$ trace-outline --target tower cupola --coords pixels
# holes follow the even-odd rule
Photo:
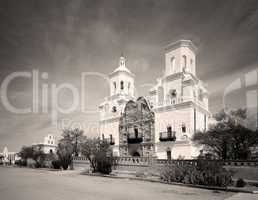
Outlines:
[[[122,55],[121,54],[119,61],[119,65],[110,75],[110,94],[111,96],[119,94],[120,95],[127,95],[133,97],[134,95],[134,76],[135,76],[126,66],[126,58]]]
[[[196,75],[196,55],[197,49],[195,45],[193,44],[191,40],[179,40],[179,41],[172,43],[165,47],[165,76],[169,76],[169,75],[182,72],[187,72]]]

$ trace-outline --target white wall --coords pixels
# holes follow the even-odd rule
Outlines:
[[[43,146],[42,147],[42,151],[47,154],[51,152],[50,151],[51,149],[53,153],[56,153],[56,148],[57,150],[56,146],[49,145],[45,145]]]
[[[193,129],[191,121],[191,116],[192,108],[186,108],[184,109],[176,110],[164,112],[159,112],[155,113],[155,142],[159,142],[159,133],[162,132],[166,132],[167,130],[167,126],[170,124],[172,127],[172,131],[176,131],[176,134],[177,140],[181,140],[183,135],[187,135],[189,138],[192,134]],[[186,127],[186,133],[183,133],[182,130],[182,124],[184,123]]]
[[[204,117],[206,115],[197,108],[196,109],[196,131],[203,131],[205,129],[204,124]],[[193,118],[191,119],[193,119],[192,123],[194,124],[194,115],[193,113]],[[208,116],[207,119],[208,121]]]
[[[193,158],[192,152],[192,148],[190,143],[188,142],[184,143],[170,142],[160,142],[157,146],[156,151],[156,155],[158,159],[167,159],[167,150],[170,149],[171,151],[171,158],[174,159],[179,159],[177,158],[185,159],[189,159]]]

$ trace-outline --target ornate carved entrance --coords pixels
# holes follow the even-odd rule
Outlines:
[[[149,104],[143,97],[139,97],[136,102],[132,101],[127,102],[123,113],[120,119],[119,128],[120,152],[120,156],[135,156],[136,154],[140,156],[152,156],[154,152],[154,112],[150,108]]]

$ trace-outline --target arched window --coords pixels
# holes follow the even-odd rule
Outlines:
[[[170,91],[171,93],[170,94],[172,98],[176,98],[177,94],[176,90],[174,89]]]
[[[187,59],[185,55],[183,55],[183,69],[186,69],[187,67]]]
[[[186,127],[184,122],[182,125],[182,133],[185,133],[186,131]]]
[[[159,105],[162,105],[164,100],[164,92],[163,87],[159,86],[161,87],[158,87],[158,101]]]
[[[116,106],[113,106],[112,108],[112,112],[114,112],[114,114],[117,110]]]
[[[170,60],[170,72],[174,72],[175,68],[175,57],[172,57]]]
[[[124,82],[122,81],[121,80],[120,85],[121,90],[125,89],[124,88]]]
[[[113,82],[114,90],[116,90],[116,82]]]
[[[170,98],[170,103],[172,104],[176,104],[177,92],[175,89],[170,90],[170,94],[169,92]]]
[[[138,128],[136,127],[134,127],[134,130],[135,138],[138,138]]]
[[[172,157],[171,153],[172,155],[171,148],[168,147],[166,150],[167,156],[167,160],[171,160],[172,158]]]
[[[168,138],[172,137],[172,128],[169,124],[169,126],[167,126],[167,134]]]
[[[110,134],[110,145],[114,145],[115,144],[115,140],[113,138],[112,134]]]

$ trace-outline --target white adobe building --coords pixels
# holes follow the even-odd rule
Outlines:
[[[125,64],[125,58],[121,55],[119,66],[114,72],[109,75],[110,79],[110,96],[105,98],[105,101],[99,106],[100,112],[100,133],[104,138],[108,138],[113,146],[113,153],[117,156],[155,156],[160,159],[175,159],[180,158],[189,159],[197,157],[200,149],[191,142],[191,138],[194,133],[199,130],[206,130],[208,127],[208,120],[210,113],[208,109],[208,93],[206,88],[202,82],[196,77],[196,53],[197,49],[193,43],[189,40],[180,40],[165,47],[165,72],[163,76],[157,79],[157,84],[149,92],[149,96],[145,98],[141,97],[136,100],[134,93],[134,79],[135,75],[129,71]]]
[[[9,152],[7,147],[4,147],[3,151],[4,152],[0,153],[0,162],[4,163],[5,164],[13,164],[15,163],[15,159],[16,161],[18,157],[17,153],[18,154],[17,152]]]
[[[56,141],[56,137],[54,135],[50,134],[48,134],[48,135],[44,137],[44,139],[43,143],[32,144],[34,145],[32,146],[36,146],[40,148],[41,148],[41,150],[45,153],[56,153],[57,146]]]

